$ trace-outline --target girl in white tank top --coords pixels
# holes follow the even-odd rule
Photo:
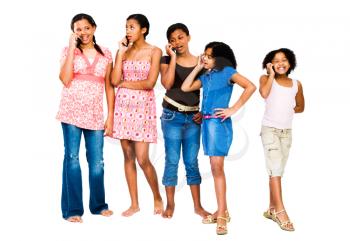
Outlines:
[[[292,122],[294,113],[299,113],[304,111],[304,99],[301,82],[287,77],[296,66],[296,60],[293,51],[283,48],[269,52],[266,56],[263,62],[263,68],[267,70],[267,74],[260,77],[260,86],[259,90],[261,95],[265,100],[266,104],[265,111],[262,122],[261,137],[264,149],[267,170],[269,175],[270,201],[269,208],[263,213],[264,217],[275,221],[281,229],[288,231],[294,231],[294,227],[287,214],[282,199],[282,195],[281,180],[288,157],[292,139]]]

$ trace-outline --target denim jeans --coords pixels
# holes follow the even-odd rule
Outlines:
[[[62,123],[64,142],[64,149],[63,176],[62,187],[61,206],[63,218],[67,219],[72,216],[82,216],[84,212],[82,196],[82,180],[79,159],[79,152],[82,132],[85,140],[86,154],[89,170],[89,180],[90,194],[89,207],[92,214],[98,214],[103,210],[108,209],[108,205],[105,203],[104,180],[103,146],[104,143],[103,130],[93,130],[83,129],[70,124]]]
[[[182,154],[186,172],[187,184],[190,185],[199,185],[201,182],[201,178],[198,166],[198,158],[197,158],[200,145],[200,125],[196,124],[192,119],[195,114],[190,114],[182,113],[164,108],[161,118],[161,123],[165,146],[165,165],[164,174],[162,180],[163,185],[168,186],[176,186],[178,181],[178,167],[182,145]]]

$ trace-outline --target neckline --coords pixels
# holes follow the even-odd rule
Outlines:
[[[275,78],[274,81],[279,87],[291,89],[294,87],[294,81],[295,80],[291,79],[292,83],[292,86],[289,87],[285,86],[282,85],[277,82]]]
[[[128,62],[126,61],[131,62],[149,62],[150,64],[150,60],[131,60],[125,59],[127,60],[123,60],[123,62]]]
[[[94,57],[92,58],[94,59],[92,63],[90,63],[89,59],[82,51],[81,54],[83,57],[88,66],[90,67],[94,66],[99,58],[100,53],[99,55],[98,51],[96,51],[96,53]]]
[[[180,65],[181,64],[176,63],[176,65],[182,68],[188,69],[192,69],[196,67],[196,65],[188,67]]]

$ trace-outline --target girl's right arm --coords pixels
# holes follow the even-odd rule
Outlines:
[[[181,90],[185,92],[189,92],[194,91],[200,89],[202,85],[200,80],[198,79],[195,80],[195,78],[198,74],[203,68],[203,64],[201,60],[201,57],[199,57],[198,60],[198,62],[196,66],[193,70],[187,77],[183,83],[181,87]]]
[[[119,42],[119,48],[116,54],[115,60],[115,64],[111,73],[111,81],[112,85],[116,87],[121,83],[122,77],[122,68],[123,60],[125,56],[125,54],[128,48],[124,43],[126,41],[124,37],[123,40]]]
[[[275,73],[273,69],[273,67],[271,63],[268,63],[267,66],[266,65],[268,75],[262,75],[260,78],[260,84],[259,91],[262,97],[265,99],[269,96],[273,81],[274,77],[275,77]]]
[[[176,53],[170,48],[173,47],[169,44],[167,44],[166,47],[166,52],[170,57],[170,61],[167,65],[167,63],[161,63],[160,69],[161,77],[161,82],[165,89],[168,90],[173,86],[175,79],[176,58]]]
[[[65,87],[68,87],[73,78],[73,66],[74,56],[74,52],[76,48],[76,43],[77,35],[74,33],[72,33],[70,37],[68,51],[67,55],[63,62],[61,63],[61,67],[59,77],[61,81]]]

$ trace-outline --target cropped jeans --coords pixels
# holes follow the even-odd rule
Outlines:
[[[164,186],[176,186],[178,181],[178,168],[181,151],[182,146],[182,154],[186,172],[187,185],[199,185],[201,182],[201,178],[198,165],[198,155],[200,144],[200,125],[196,124],[192,119],[194,115],[193,113],[182,113],[164,108],[161,118],[161,123],[165,146],[165,167],[162,182]]]

